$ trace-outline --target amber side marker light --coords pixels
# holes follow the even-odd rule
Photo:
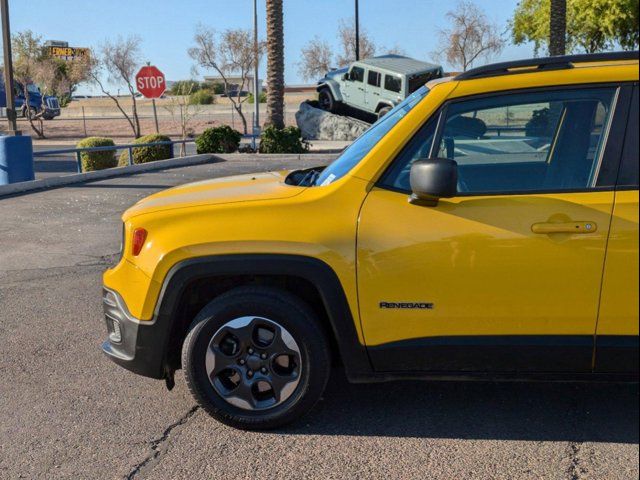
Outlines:
[[[133,256],[138,256],[142,249],[146,240],[147,235],[147,231],[143,228],[136,228],[133,233],[132,244],[132,252]]]

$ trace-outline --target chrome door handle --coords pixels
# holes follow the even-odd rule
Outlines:
[[[585,234],[597,232],[597,223],[590,221],[581,221],[579,222],[542,222],[533,224],[531,227],[532,232],[538,234],[570,233],[573,234]]]

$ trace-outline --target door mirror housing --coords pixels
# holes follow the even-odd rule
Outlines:
[[[349,73],[347,72],[342,75],[342,80],[347,81],[351,80],[350,79]]]
[[[457,193],[458,171],[458,166],[456,161],[445,158],[432,158],[428,159],[421,159],[414,162],[410,171],[410,183],[412,194],[409,200],[410,203],[429,206],[436,206],[439,198],[449,198],[454,197]]]

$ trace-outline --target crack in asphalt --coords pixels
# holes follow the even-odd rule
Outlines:
[[[196,405],[189,410],[186,414],[181,417],[175,422],[167,427],[160,437],[150,442],[151,452],[143,461],[136,464],[132,470],[122,478],[130,480],[135,478],[146,470],[150,469],[157,464],[161,455],[167,450],[168,446],[166,444],[173,430],[183,425],[198,411],[200,407]]]
[[[115,264],[120,253],[113,253],[115,254],[97,255],[89,255],[83,254],[83,256],[90,258],[73,264],[63,265],[57,265],[46,267],[42,267],[18,269],[0,270],[0,279],[9,275],[19,273],[24,273],[41,272],[46,273],[55,270],[62,270],[71,268],[82,267],[109,266]],[[11,280],[16,283],[20,283],[21,281]]]
[[[582,476],[581,474],[586,472],[584,469],[580,467],[580,461],[578,457],[580,450],[580,443],[572,442],[569,446],[569,450],[570,458],[571,462],[569,467],[568,472],[570,480],[580,480]]]
[[[575,441],[570,442],[568,449],[569,453],[570,464],[567,470],[568,478],[571,480],[581,480],[588,471],[581,463],[579,456],[585,435],[585,426],[588,414],[586,405],[581,401],[577,399],[573,403],[573,425],[576,431],[580,432],[579,438]]]

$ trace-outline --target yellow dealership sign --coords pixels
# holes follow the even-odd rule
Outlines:
[[[50,46],[49,51],[50,55],[55,57],[62,58],[66,60],[77,58],[85,57],[89,56],[90,52],[90,48],[78,47],[72,47]]]

